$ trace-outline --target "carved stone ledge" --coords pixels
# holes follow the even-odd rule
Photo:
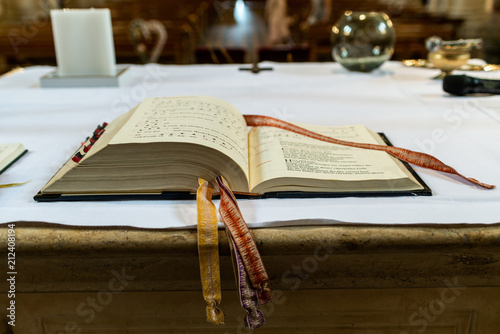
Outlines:
[[[252,231],[271,279],[271,286],[276,289],[400,288],[435,287],[444,285],[444,281],[457,277],[462,284],[469,286],[500,286],[500,225],[460,225],[446,226],[426,225],[388,226],[346,224],[333,226],[305,226],[253,229]],[[111,276],[113,271],[121,271],[136,277],[128,288],[134,291],[164,291],[201,290],[195,230],[148,230],[125,228],[87,228],[17,222],[16,227],[16,243],[18,278],[18,292],[98,291]],[[234,280],[227,241],[224,231],[219,231],[222,285],[224,289],[234,289]],[[6,244],[6,233],[0,233],[0,243]],[[1,283],[0,288],[4,292],[7,284]]]

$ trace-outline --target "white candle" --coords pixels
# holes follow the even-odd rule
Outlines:
[[[114,76],[116,73],[116,64],[111,19],[111,15],[109,9],[92,9],[63,9],[51,10],[51,16],[58,71],[59,76],[93,76],[97,75]]]

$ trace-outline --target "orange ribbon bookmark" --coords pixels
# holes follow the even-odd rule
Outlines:
[[[218,244],[218,234],[216,209],[212,201],[213,188],[206,180],[199,178],[199,187],[197,191],[198,227],[198,249],[200,265],[200,272],[204,298],[207,304],[206,312],[207,316],[207,321],[217,325],[224,325],[224,320],[223,312],[218,307],[221,301],[221,290],[219,261]]]
[[[428,154],[409,150],[397,147],[364,143],[360,143],[341,140],[319,134],[282,120],[267,116],[255,115],[243,115],[248,126],[267,126],[274,127],[286,130],[319,140],[335,144],[359,148],[383,151],[401,160],[421,167],[430,169],[445,173],[454,174],[478,186],[488,189],[492,189],[496,186],[480,182],[473,178],[465,176],[459,173],[453,168],[445,164],[436,158]]]

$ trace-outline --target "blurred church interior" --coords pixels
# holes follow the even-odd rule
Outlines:
[[[276,61],[317,62],[332,61],[330,37],[331,27],[346,10],[359,11],[384,11],[392,18],[396,33],[396,45],[393,60],[426,58],[427,52],[424,43],[426,38],[435,35],[447,40],[466,38],[483,38],[484,44],[475,56],[491,63],[500,63],[500,0],[296,0],[186,0],[180,1],[158,0],[0,0],[0,74],[19,66],[42,65],[56,65],[54,45],[50,20],[50,8],[107,8],[111,10],[115,48],[117,63],[138,64],[152,62],[167,64],[222,63],[250,63],[266,60]],[[281,6],[288,31],[284,38],[274,36],[270,28],[272,5]],[[320,13],[315,12],[318,3],[322,5]]]

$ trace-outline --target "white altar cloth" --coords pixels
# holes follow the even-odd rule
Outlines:
[[[327,125],[343,125],[363,123],[374,131],[384,132],[395,146],[430,153],[467,176],[500,186],[500,96],[452,97],[442,91],[441,81],[431,80],[438,70],[404,67],[400,62],[388,62],[373,73],[348,72],[335,63],[321,63],[289,64],[265,63],[260,66],[272,66],[273,70],[255,74],[237,69],[243,65],[150,65],[129,67],[130,82],[118,88],[40,88],[39,78],[54,69],[50,67],[31,67],[0,78],[0,143],[21,142],[30,151],[0,176],[0,184],[31,181],[24,185],[0,190],[0,223],[27,221],[83,226],[130,226],[144,228],[193,228],[196,224],[196,201],[133,201],[37,203],[33,197],[100,122],[110,121],[148,97],[191,95],[206,95],[221,98],[233,104],[244,114],[261,114],[297,122]],[[417,172],[433,191],[432,197],[286,199],[240,200],[239,205],[249,226],[258,227],[304,224],[366,223],[387,224],[404,224],[427,223],[435,224],[480,223],[488,224],[500,222],[500,189],[484,190],[445,174],[414,167]],[[483,77],[500,79],[500,72],[480,73]]]

